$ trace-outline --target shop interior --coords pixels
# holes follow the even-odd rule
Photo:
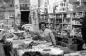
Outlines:
[[[2,0],[0,1],[3,3],[0,3],[0,56],[86,56],[86,37],[85,39],[86,31],[86,1],[84,0],[65,0],[53,0],[51,3],[51,0],[8,0],[11,2],[9,2]]]

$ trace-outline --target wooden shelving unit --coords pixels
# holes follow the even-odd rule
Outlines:
[[[46,18],[47,21],[45,21],[45,17],[47,17],[45,14],[41,16],[40,20],[41,19],[43,19],[39,21],[43,21],[48,24],[49,28],[53,30],[57,31],[56,36],[62,38],[63,40],[61,41],[63,42],[68,46],[69,46],[73,43],[75,42],[70,42],[74,40],[73,39],[76,37],[74,36],[81,38],[82,37],[81,32],[81,28],[82,24],[81,23],[83,16],[84,18],[84,13],[82,10],[82,13],[80,12],[77,12],[65,13],[52,14],[48,14],[48,16],[51,15],[51,18],[50,16],[47,20]],[[66,43],[63,41],[64,39],[68,39],[67,40],[68,43]],[[70,16],[69,17],[67,16],[69,13]],[[70,39],[70,37],[72,37],[71,40]],[[80,13],[81,13],[82,14],[78,14]],[[49,20],[49,21],[48,22],[48,20]],[[49,27],[49,25],[50,25],[50,26]]]
[[[77,26],[78,28],[81,27],[82,24],[81,24],[81,21],[82,20],[81,17],[84,17],[83,12],[82,12],[82,15],[74,15],[74,13],[76,14],[81,12],[74,12],[74,13],[69,13],[70,14],[70,17],[69,18],[67,17],[68,13],[60,13],[60,14],[58,13],[58,14],[56,14],[55,15],[53,14],[51,15],[52,16],[52,18],[49,17],[48,19],[46,19],[47,16],[45,14],[41,15],[41,17],[39,21],[42,22],[42,21],[48,24],[53,24],[54,26],[53,29],[56,29],[56,25],[58,27],[57,25],[59,25],[60,26],[60,28],[63,31],[64,27],[68,27],[68,25],[70,26],[70,30],[72,30],[74,28],[74,26]],[[80,16],[80,17],[76,17],[76,16]],[[50,14],[48,14],[48,17]],[[66,14],[66,15],[65,15]],[[75,16],[75,17],[74,16]],[[76,18],[75,17],[76,17]]]
[[[53,8],[53,13],[48,14],[50,13],[48,13],[46,16],[46,13],[42,14],[43,15],[40,14],[39,22],[44,22],[49,26],[47,27],[55,31],[56,31],[56,35],[55,33],[56,38],[60,38],[63,39],[59,42],[64,42],[66,45],[70,47],[70,45],[75,44],[75,45],[78,43],[74,43],[76,42],[72,40],[76,38],[76,37],[81,39],[82,35],[81,34],[81,30],[82,24],[81,23],[82,19],[84,16],[85,12],[84,11],[80,11],[76,12],[77,11],[73,11],[59,12],[59,10],[57,14],[56,10],[55,12],[56,8],[57,7]],[[64,39],[68,39],[66,41],[68,42],[63,41]],[[46,18],[47,17],[49,18]]]

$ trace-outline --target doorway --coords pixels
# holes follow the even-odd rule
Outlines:
[[[29,22],[29,20],[30,16],[29,18],[30,11],[21,11],[21,25],[26,24],[30,23]]]

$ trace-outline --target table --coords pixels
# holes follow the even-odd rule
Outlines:
[[[19,49],[19,45],[26,44],[28,44],[29,45],[33,40],[31,38],[20,40],[22,39],[15,40],[12,38],[9,38],[5,39],[9,42],[12,42],[13,45],[12,45],[14,56],[16,51],[17,53],[17,55],[20,56],[24,54],[26,52],[41,52],[39,53],[44,54],[57,55],[63,55],[65,51],[66,52],[72,51],[71,50],[65,47],[64,48],[62,47],[57,47],[59,46],[55,47],[50,45],[52,44],[48,42],[48,43],[45,41],[34,41],[36,43],[40,43],[36,46],[33,46],[32,49],[28,49],[22,48],[24,49]]]
[[[63,55],[64,51],[59,48],[50,47],[40,48],[34,47],[36,48],[28,49],[23,49],[17,50],[18,56],[22,56],[25,52],[41,52],[39,53],[44,54],[55,55]],[[47,51],[44,51],[45,50]]]
[[[13,40],[13,38],[8,38],[7,41],[12,42],[12,47],[15,52],[17,52],[17,55],[20,56],[24,54],[26,52],[40,52],[42,54],[47,54],[47,53],[51,55],[60,55],[64,53],[64,51],[57,47],[50,46],[48,46],[52,44],[50,43],[46,43],[46,41],[42,42],[44,41],[33,41],[39,43],[37,46],[33,46],[32,49],[18,49],[19,47],[19,45],[26,44],[30,45],[28,44],[30,43],[34,40],[30,39],[18,40]],[[16,50],[15,51],[15,49],[16,49]]]

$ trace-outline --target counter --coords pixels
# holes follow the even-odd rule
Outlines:
[[[39,53],[44,54],[57,55],[63,55],[64,51],[62,50],[58,47],[51,46],[51,43],[47,43],[46,41],[34,41],[32,39],[28,39],[18,40],[14,40],[11,38],[12,39],[9,38],[7,39],[6,40],[6,41],[11,42],[12,42],[12,48],[15,49],[16,49],[17,55],[20,56],[24,54],[26,52],[41,52]],[[25,45],[28,46],[29,46],[29,45],[32,41],[35,43],[39,43],[37,45],[33,46],[31,47],[33,48],[25,48]],[[20,46],[24,45],[23,47]]]

